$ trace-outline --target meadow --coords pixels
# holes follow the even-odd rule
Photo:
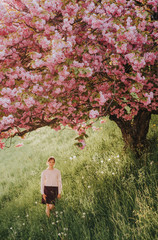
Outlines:
[[[125,152],[121,133],[117,126],[107,118],[104,123],[96,122],[93,128],[88,130],[89,137],[86,140],[86,147],[82,150],[74,145],[77,134],[68,128],[57,132],[48,127],[42,128],[30,133],[23,139],[16,137],[11,141],[7,141],[7,148],[0,150],[0,240],[7,240],[96,240],[154,240],[158,239],[158,213],[157,209],[158,197],[158,116],[152,116],[148,138],[151,146],[143,153],[141,159],[136,159],[134,155],[129,151]],[[41,204],[40,182],[41,178],[41,172],[47,168],[46,162],[47,158],[52,155],[56,158],[55,167],[61,170],[62,178],[62,183],[63,187],[61,199],[57,201],[54,213],[49,219],[45,213],[45,205]],[[22,146],[16,147],[19,143]]]

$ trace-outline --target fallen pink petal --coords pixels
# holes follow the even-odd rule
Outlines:
[[[15,147],[22,147],[23,145],[23,143],[18,143],[20,144],[15,145]]]

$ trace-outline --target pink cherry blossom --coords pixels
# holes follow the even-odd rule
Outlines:
[[[158,36],[157,29],[158,25],[154,17],[157,13],[157,0],[148,0],[140,6],[133,0],[88,1],[76,1],[48,0],[44,1],[12,0],[3,0],[0,4],[0,106],[1,113],[0,122],[0,138],[6,138],[17,133],[10,133],[11,129],[17,127],[28,132],[40,127],[48,125],[55,130],[60,130],[62,125],[78,130],[78,134],[85,134],[89,124],[84,122],[91,118],[103,117],[105,115],[115,116],[123,121],[131,121],[141,111],[152,113],[157,110],[157,87],[156,66],[157,54],[156,45]],[[82,126],[83,122],[86,126]]]
[[[35,99],[34,101],[33,97],[28,97],[30,98],[24,99],[25,103],[28,108],[32,107],[35,103]]]
[[[144,94],[146,98],[147,96],[147,102],[146,100],[145,105],[147,105],[151,104],[151,100],[152,100],[154,96],[153,92],[148,93],[150,94],[146,93]]]
[[[95,117],[99,116],[99,112],[96,110],[91,110],[89,114],[89,117],[92,118],[97,118]]]
[[[88,47],[89,51],[90,54],[94,54],[98,52],[98,50],[99,49],[95,48],[95,46],[90,46]]]
[[[1,140],[0,138],[0,149],[2,149],[6,146],[5,145]]]
[[[101,129],[98,127],[92,126],[93,131],[97,131]]]
[[[85,90],[85,86],[83,85],[79,85],[79,90],[80,92],[84,92]]]
[[[101,125],[102,124],[106,122],[106,121],[107,120],[103,119],[101,120],[100,121]]]
[[[60,94],[61,93],[61,89],[59,88],[58,87],[55,91],[55,93]]]
[[[126,2],[126,0],[116,0],[117,3],[125,4]]]
[[[125,43],[123,44],[120,46],[119,47],[116,43],[116,49],[117,53],[120,53],[125,54],[127,51],[127,44]]]
[[[156,59],[156,54],[153,52],[148,52],[144,54],[145,60],[147,62],[151,63],[151,65],[154,65],[154,63]]]
[[[79,140],[79,142],[83,145],[79,148],[81,149],[84,149],[86,145],[85,141],[83,140]]]
[[[100,93],[100,97],[99,101],[100,105],[104,105],[104,104],[107,100],[101,91],[98,93]]]

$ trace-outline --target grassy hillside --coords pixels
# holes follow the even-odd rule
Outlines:
[[[153,240],[158,239],[158,214],[157,210],[158,194],[158,117],[153,116],[150,126],[150,130],[148,135],[151,145],[150,149],[142,156],[141,162],[145,164],[138,168],[137,161],[131,153],[125,154],[120,131],[115,124],[107,119],[103,125],[99,122],[95,123],[95,128],[89,129],[88,134],[87,145],[85,149],[81,150],[74,146],[74,140],[76,133],[69,129],[58,132],[46,127],[29,134],[23,139],[17,137],[12,140],[11,147],[9,140],[7,143],[8,148],[0,151],[0,240],[7,240],[17,239],[24,240],[93,240]],[[56,168],[61,170],[63,185],[62,199],[57,202],[55,213],[48,219],[45,213],[45,206],[41,204],[40,183],[41,172],[47,168],[46,161],[50,155],[56,156]],[[20,143],[24,144],[21,148],[15,146]]]

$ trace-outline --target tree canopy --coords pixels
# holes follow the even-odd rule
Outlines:
[[[0,127],[1,139],[17,135],[21,136],[28,132],[44,126],[49,126],[56,130],[60,129],[62,125],[70,127],[78,131],[80,144],[84,145],[85,129],[91,125],[86,122],[90,119],[108,115],[113,119],[120,119],[125,122],[131,123],[141,110],[150,113],[157,113],[158,99],[158,86],[157,65],[156,61],[157,55],[158,31],[157,11],[158,1],[154,0],[82,0],[4,0],[0,2]],[[1,142],[0,147],[5,145]]]

